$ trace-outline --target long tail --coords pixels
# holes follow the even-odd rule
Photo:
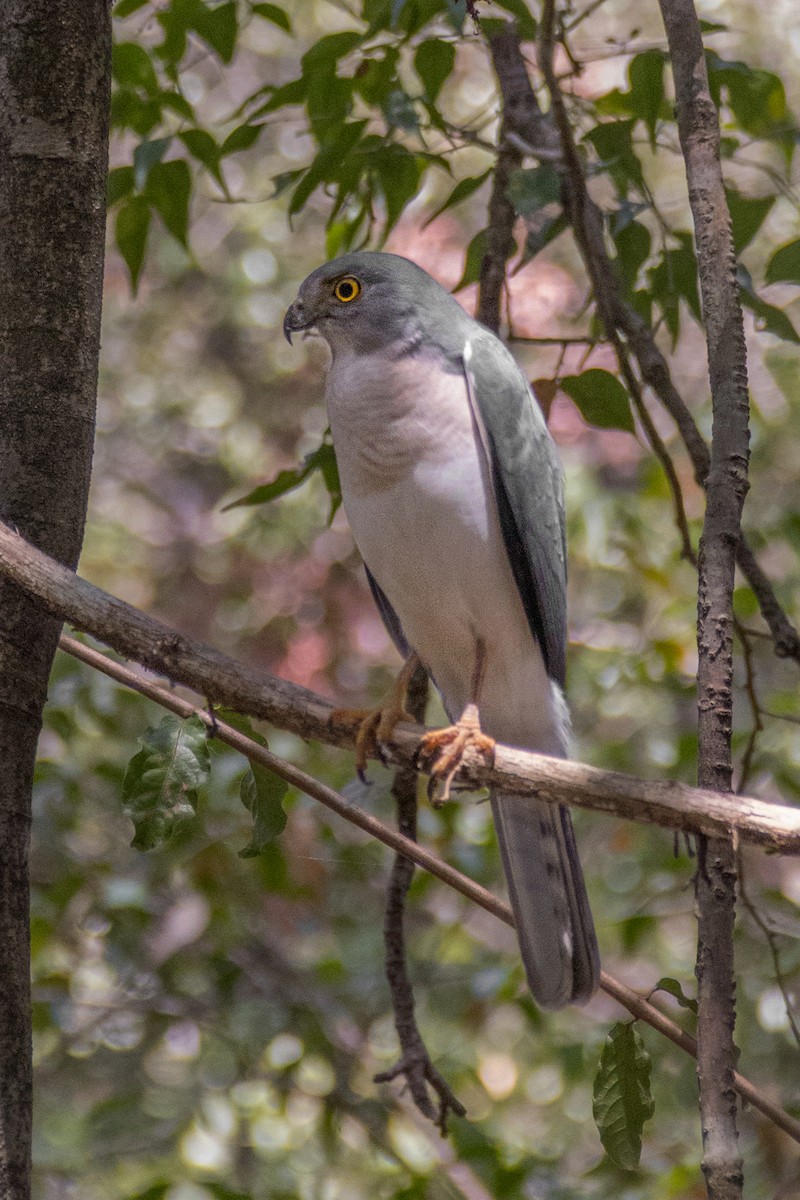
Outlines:
[[[600,966],[595,931],[577,851],[571,818],[567,808],[504,793],[491,796],[493,814],[522,956],[529,985],[535,999],[543,1008],[554,1009],[588,1000],[598,987]]]

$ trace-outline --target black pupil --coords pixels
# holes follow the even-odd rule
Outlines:
[[[339,292],[341,300],[348,300],[352,298],[355,292],[354,285],[350,282],[342,282],[339,287]]]

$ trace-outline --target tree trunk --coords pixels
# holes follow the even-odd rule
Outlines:
[[[92,453],[103,272],[110,65],[110,16],[107,0],[0,0],[0,227],[5,231],[0,245],[0,515],[41,548],[72,568],[77,564],[83,536]],[[0,581],[0,1000],[0,1195],[5,1200],[23,1200],[30,1195],[31,1088],[28,905],[28,858],[31,792],[35,753],[48,677],[60,627],[10,582]]]

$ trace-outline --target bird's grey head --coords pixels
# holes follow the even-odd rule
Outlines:
[[[408,259],[390,253],[362,251],[343,255],[316,269],[301,284],[297,298],[287,311],[283,326],[285,335],[290,342],[292,333],[315,327],[330,345],[335,356],[338,350],[367,353],[395,346],[402,353],[412,353],[419,348],[436,347],[446,352],[451,340],[455,348],[461,323],[469,319],[453,297],[422,269]]]

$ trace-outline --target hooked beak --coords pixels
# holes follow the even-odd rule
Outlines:
[[[315,323],[308,320],[304,311],[302,300],[298,299],[289,307],[286,313],[283,324],[283,331],[286,338],[290,345],[292,344],[292,333],[298,332],[309,328]]]

